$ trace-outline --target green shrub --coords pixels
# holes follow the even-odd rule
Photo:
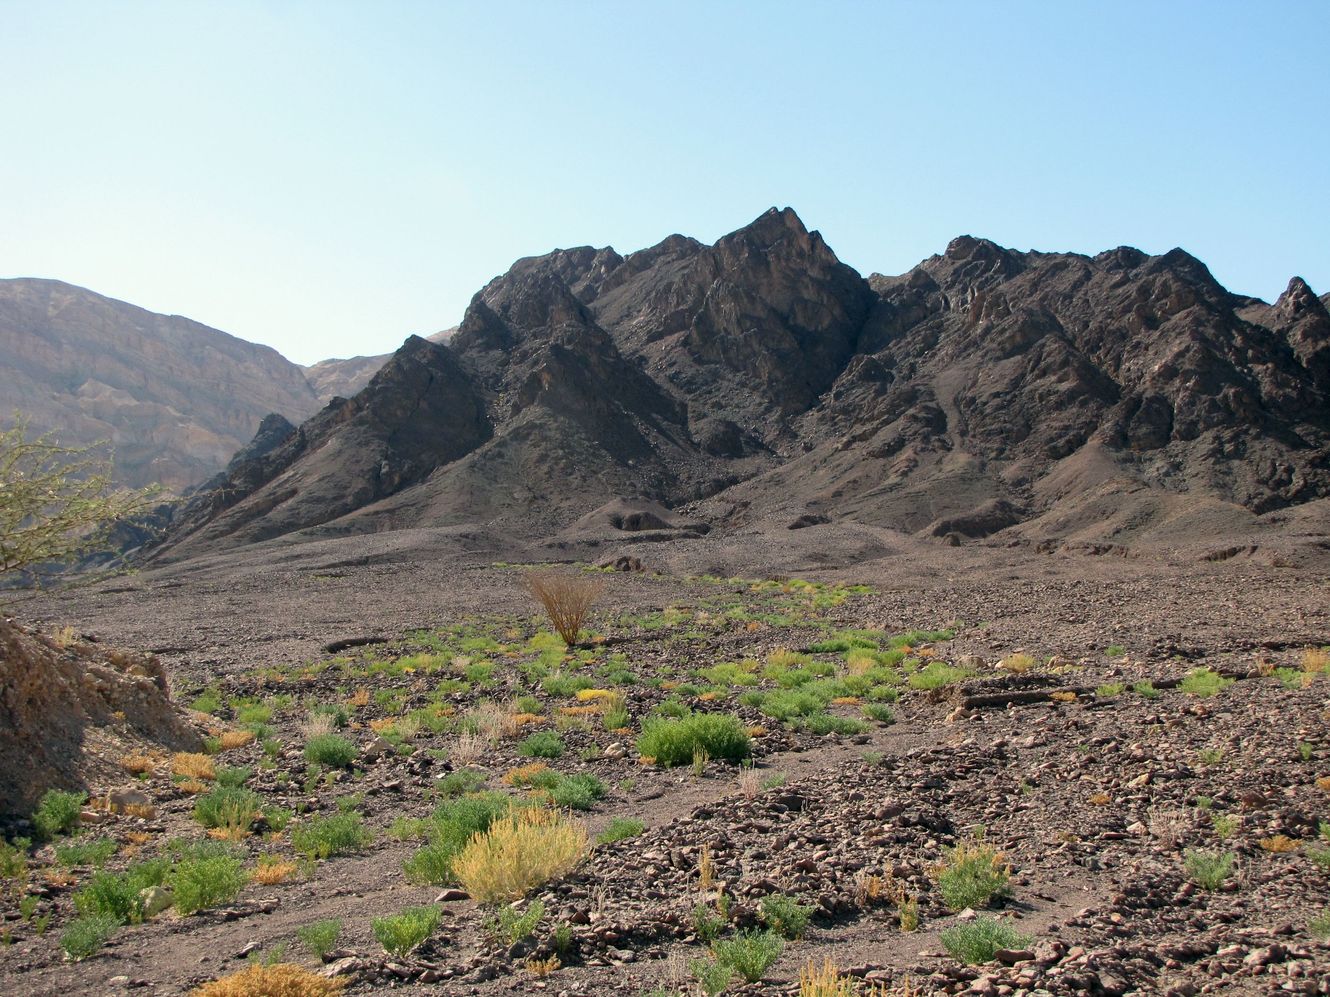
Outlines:
[[[716,915],[705,901],[694,905],[692,912],[692,921],[695,934],[705,943],[710,944],[718,938],[728,924],[726,918]]]
[[[1146,699],[1157,699],[1162,693],[1154,687],[1152,682],[1148,680],[1142,680],[1133,684],[1132,691]]]
[[[485,774],[474,770],[464,769],[449,773],[435,782],[435,792],[444,797],[453,797],[475,792],[486,780]]]
[[[350,719],[350,712],[344,704],[325,704],[316,705],[310,709],[310,717],[329,716],[334,727],[341,729],[346,727]]]
[[[1230,875],[1233,869],[1236,857],[1233,852],[1212,852],[1189,848],[1184,854],[1184,867],[1189,879],[1198,886],[1207,890],[1217,890]]]
[[[1199,697],[1210,697],[1215,695],[1225,687],[1232,684],[1234,680],[1225,678],[1207,667],[1201,667],[1193,670],[1182,681],[1179,687],[1182,692]]]
[[[28,864],[27,853],[26,849],[31,843],[25,839],[11,843],[0,838],[0,879],[21,879],[26,875]]]
[[[564,752],[564,743],[557,733],[549,731],[540,731],[529,736],[519,745],[519,753],[523,756],[528,757],[559,758]]]
[[[799,904],[795,898],[781,895],[770,895],[760,900],[760,913],[762,922],[786,940],[796,940],[802,937],[814,910],[813,906]]]
[[[420,946],[435,930],[441,917],[441,910],[436,906],[419,906],[405,909],[400,914],[372,919],[373,934],[387,953],[398,956],[404,956]]]
[[[588,810],[601,798],[605,795],[606,790],[603,782],[593,775],[586,773],[579,773],[571,776],[563,777],[548,791],[551,803],[558,807],[580,810]]]
[[[784,943],[780,936],[772,931],[750,931],[740,933],[733,938],[714,942],[713,955],[717,963],[751,984],[761,980],[766,971],[779,957],[783,949]]]
[[[697,980],[702,993],[706,997],[717,997],[726,990],[733,976],[733,972],[728,966],[724,966],[713,960],[695,959],[690,964],[690,969]]]
[[[895,723],[894,711],[888,706],[882,704],[870,703],[862,707],[863,714],[869,719],[885,725],[890,725]]]
[[[170,884],[174,894],[174,905],[181,914],[187,915],[228,902],[236,897],[247,883],[247,876],[239,858],[226,854],[204,854],[177,862],[170,875]]]
[[[356,758],[356,748],[352,742],[338,734],[321,734],[310,737],[305,746],[304,755],[309,762],[336,768],[345,768]]]
[[[62,948],[72,961],[81,961],[93,955],[100,950],[113,933],[120,923],[113,916],[98,914],[81,916],[71,922],[61,937],[60,942]]]
[[[679,699],[672,697],[659,703],[653,711],[657,716],[675,718],[683,718],[690,715],[691,711],[687,705]],[[757,696],[759,704],[763,697],[761,693],[746,694]],[[741,696],[741,701],[745,698]]]
[[[580,691],[594,687],[594,681],[586,676],[566,676],[559,673],[554,673],[544,678],[541,683],[542,690],[552,696],[563,698],[571,697]]]
[[[473,835],[486,831],[494,820],[508,813],[512,808],[512,800],[500,791],[467,796],[442,804],[435,810],[428,828],[429,842],[403,862],[403,870],[408,881],[418,884],[440,885],[454,880],[452,868],[453,859],[461,852]]]
[[[783,723],[795,717],[804,717],[820,712],[824,709],[825,700],[811,693],[796,689],[782,689],[770,693],[764,697],[759,708],[763,714]]]
[[[1323,942],[1330,941],[1330,907],[1308,921],[1308,930],[1314,937]]]
[[[545,912],[544,904],[539,899],[531,902],[525,912],[519,912],[513,905],[506,905],[500,908],[495,916],[487,925],[490,934],[502,944],[513,945],[533,934]]]
[[[245,788],[231,785],[219,785],[195,801],[194,818],[206,828],[233,827],[248,829],[261,810],[261,797],[255,792]]]
[[[360,850],[372,842],[373,834],[364,827],[361,816],[356,813],[338,813],[326,817],[316,818],[294,829],[292,833],[292,843],[296,851],[313,859],[323,859]]]
[[[848,736],[865,732],[868,728],[865,723],[856,719],[839,716],[823,712],[814,714],[804,719],[800,725],[809,732],[819,736],[831,733]]]
[[[1000,949],[1022,949],[1030,943],[1031,938],[1017,932],[1006,922],[987,916],[977,918],[972,922],[957,924],[945,930],[941,936],[942,945],[952,957],[969,966],[991,961]]]
[[[695,755],[700,749],[712,758],[739,761],[751,755],[751,741],[739,717],[727,714],[691,714],[676,720],[649,717],[643,724],[643,732],[637,743],[638,753],[655,759],[656,764],[666,767],[692,763]]]
[[[322,959],[335,948],[342,930],[342,921],[335,919],[317,921],[297,929],[297,936],[315,958]]]
[[[940,661],[933,661],[909,677],[908,683],[911,688],[918,690],[932,690],[942,688],[959,682],[973,675],[972,671],[950,665]]]
[[[78,826],[80,813],[87,800],[87,794],[80,792],[69,792],[51,789],[43,795],[31,819],[34,827],[40,838],[48,840],[60,834],[68,833]]]
[[[55,846],[55,855],[57,863],[63,867],[88,866],[101,867],[117,852],[118,844],[114,839],[102,837],[86,841],[77,841]]]
[[[999,852],[976,837],[959,843],[949,850],[937,875],[939,889],[948,907],[955,911],[986,906],[995,898],[1009,895],[1010,870],[1003,862]]]
[[[632,818],[614,817],[597,838],[597,842],[601,844],[608,844],[640,835],[644,829],[644,824],[640,821]]]
[[[218,786],[225,787],[241,787],[252,776],[253,772],[252,768],[241,766],[234,767],[218,767],[215,771],[215,781]]]
[[[75,908],[85,916],[110,916],[118,923],[135,923],[142,920],[142,908],[139,896],[141,890],[164,883],[170,871],[172,862],[166,858],[158,858],[132,864],[122,873],[96,872],[73,897]]]

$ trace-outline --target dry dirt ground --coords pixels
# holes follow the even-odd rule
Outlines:
[[[719,918],[721,938],[761,925],[762,899],[786,894],[811,908],[811,921],[754,984],[733,983],[729,992],[797,992],[801,967],[827,959],[862,981],[920,993],[1057,994],[1330,993],[1330,840],[1329,679],[1316,652],[1330,643],[1330,589],[1322,565],[1282,568],[1253,557],[1098,557],[979,546],[948,548],[873,529],[829,527],[653,543],[516,547],[476,531],[423,531],[261,547],[10,604],[12,616],[161,656],[180,701],[206,708],[213,731],[261,726],[258,739],[217,754],[217,768],[241,769],[283,833],[258,822],[234,848],[249,870],[266,854],[295,866],[285,883],[247,885],[235,898],[188,917],[170,911],[117,930],[100,952],[77,964],[64,960],[58,940],[76,915],[74,897],[97,873],[49,846],[31,855],[25,916],[12,880],[1,903],[0,993],[181,993],[261,957],[321,966],[295,935],[312,921],[339,919],[342,932],[326,968],[349,979],[349,993],[672,993],[693,986],[692,964],[710,960],[698,923]],[[597,847],[572,873],[532,892],[545,912],[528,940],[498,942],[487,925],[493,911],[404,873],[432,812],[460,787],[530,796],[512,770],[538,763],[596,789],[570,813],[596,836],[618,817],[640,821],[640,834]],[[110,815],[77,840],[113,839],[112,873],[163,850],[171,839],[207,840],[194,812],[201,788],[183,785],[164,756],[145,773],[95,790],[138,789],[152,801],[144,816]],[[944,950],[943,933],[976,917],[947,903],[938,873],[962,843],[998,849],[1011,881],[977,916],[1001,918],[1023,936],[1001,960],[968,967]],[[605,641],[565,656],[521,584],[527,563],[596,561],[623,553],[642,558],[646,572],[605,574],[591,628]],[[681,710],[733,714],[753,733],[751,770],[723,760],[668,768],[643,763],[635,744],[645,719]],[[372,919],[436,901],[443,914],[435,933],[411,955],[387,956],[371,932]],[[296,851],[298,831],[336,814],[358,814],[373,839],[346,853],[311,862]],[[348,767],[314,766],[303,755],[313,708],[341,714],[357,755]],[[628,720],[609,730],[604,697],[577,698],[578,684],[621,695]],[[536,759],[520,752],[532,732],[557,733],[561,755]],[[1228,866],[1213,889],[1197,884],[1196,854]],[[805,696],[789,718],[777,707],[782,689]],[[540,978],[529,964],[553,956],[561,967]]]

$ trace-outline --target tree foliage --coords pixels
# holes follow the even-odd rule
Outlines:
[[[30,439],[26,420],[17,416],[12,427],[0,432],[0,576],[52,562],[66,562],[104,549],[111,529],[116,523],[146,511],[157,491],[153,489],[129,490],[117,487],[112,482],[112,454],[101,444],[81,448],[61,446],[50,433]]]

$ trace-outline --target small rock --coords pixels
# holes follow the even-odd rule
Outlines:
[[[140,891],[138,897],[145,920],[151,918],[164,911],[172,905],[174,897],[171,889],[161,886],[151,886]]]
[[[470,895],[466,892],[456,888],[450,888],[441,892],[435,899],[435,903],[446,902],[462,901],[470,899]]]

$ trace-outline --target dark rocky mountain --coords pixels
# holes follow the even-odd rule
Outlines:
[[[113,444],[118,478],[133,486],[158,482],[175,491],[197,484],[225,465],[229,457],[253,435],[266,413],[277,412],[300,421],[317,411],[320,402],[301,370],[270,348],[249,343],[180,316],[164,316],[51,279],[0,279],[0,418],[7,423],[13,411],[22,410],[34,432],[55,431],[62,443],[81,446],[108,439]]]
[[[1300,278],[1272,305],[1230,293],[1182,249],[1155,257],[1125,247],[1092,256],[1017,252],[965,235],[903,276],[860,278],[788,209],[774,209],[710,247],[679,235],[628,256],[588,246],[521,260],[476,295],[448,347],[412,339],[352,402],[335,402],[266,455],[244,459],[193,504],[169,540],[175,557],[319,526],[322,533],[485,522],[532,537],[571,527],[611,499],[651,501],[719,525],[816,523],[840,518],[960,541],[1004,532],[1008,538],[1118,544],[1179,530],[1211,532],[1330,494],[1330,313]]]
[[[326,359],[304,368],[305,377],[321,403],[325,404],[336,397],[349,398],[365,387],[376,373],[391,359],[392,354]],[[446,343],[457,331],[456,327],[425,336],[429,341]]]

